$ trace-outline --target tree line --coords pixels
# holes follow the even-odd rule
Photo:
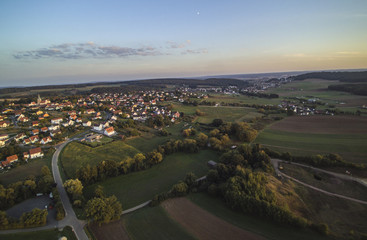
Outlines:
[[[347,84],[333,85],[329,85],[328,88],[330,90],[348,92],[357,95],[367,96],[367,84],[362,84],[362,83],[360,84]]]
[[[334,80],[338,80],[342,82],[367,82],[367,71],[361,71],[359,72],[317,72],[302,74],[294,77],[294,80],[317,79]]]

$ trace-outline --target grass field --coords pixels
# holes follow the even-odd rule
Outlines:
[[[272,99],[255,97],[251,96],[241,95],[232,95],[214,94],[210,94],[210,97],[205,100],[218,103],[233,103],[248,104],[269,105],[276,105],[280,103],[281,102],[281,98],[276,98]]]
[[[8,184],[23,180],[29,176],[31,175],[36,176],[42,175],[41,174],[41,169],[44,165],[48,166],[51,171],[51,161],[54,150],[52,149],[42,158],[35,159],[33,160],[29,160],[27,164],[21,165],[2,173],[0,173],[0,183],[6,186]]]
[[[282,165],[284,169],[282,171],[288,175],[293,177],[301,181],[324,190],[334,193],[354,198],[361,200],[367,201],[367,188],[360,184],[355,182],[341,179],[333,176],[326,173],[319,172],[314,170],[290,164],[283,163]],[[321,180],[316,180],[315,175],[321,178]]]
[[[181,132],[184,127],[184,123],[178,123],[165,128],[172,135],[166,136],[158,136],[153,133],[149,132],[150,133],[143,133],[141,136],[137,137],[130,138],[125,141],[125,143],[137,149],[142,152],[147,152],[151,151],[155,149],[160,145],[164,144],[166,142],[171,139],[182,139],[183,137]]]
[[[128,157],[133,157],[139,151],[133,147],[128,145],[121,141],[114,141],[114,142],[101,146],[93,148],[82,144],[77,142],[72,142],[65,147],[62,152],[60,157],[64,171],[68,177],[73,177],[77,169],[88,164],[92,166],[96,165],[103,160],[107,160],[122,161]]]
[[[251,216],[232,210],[226,206],[224,202],[220,199],[211,197],[205,193],[198,193],[196,194],[191,194],[187,197],[194,203],[216,216],[234,225],[249,231],[257,234],[263,236],[268,239],[290,240],[297,239],[303,240],[310,239],[316,239],[314,240],[323,239],[329,239],[318,234],[308,230],[303,230],[281,225],[259,218],[255,216]]]
[[[295,155],[311,155],[333,153],[340,154],[345,160],[357,163],[367,163],[366,159],[367,155],[367,119],[363,117],[339,116],[296,116],[286,118],[269,126],[260,133],[254,142],[259,143],[274,150],[281,152],[289,152]]]
[[[179,240],[180,239],[195,239],[182,227],[177,223],[170,218],[161,206],[154,207],[147,207],[139,210],[135,212],[129,214],[122,217],[122,221],[128,234],[131,239],[142,240],[149,239],[154,240],[175,239]]]
[[[188,115],[193,115],[197,108],[205,114],[202,116],[198,116],[195,120],[195,122],[206,123],[206,124],[210,123],[215,119],[221,119],[228,122],[239,121],[247,121],[259,117],[263,116],[263,114],[259,113],[256,109],[252,108],[237,107],[223,106],[213,107],[215,106],[189,106],[175,103],[173,110],[176,111],[183,112]]]
[[[32,232],[23,233],[9,234],[1,234],[0,236],[1,240],[17,240],[32,239],[43,240],[47,240],[56,239],[54,240],[60,239],[60,238],[65,236],[68,240],[77,240],[77,239],[71,227],[67,226],[61,232],[57,229],[48,230]]]
[[[110,195],[114,194],[119,200],[122,203],[123,209],[128,209],[151,199],[157,194],[167,191],[177,182],[184,179],[186,173],[191,172],[195,173],[199,177],[204,175],[208,172],[207,162],[210,160],[218,161],[218,155],[214,152],[209,150],[205,150],[195,154],[179,153],[170,155],[164,158],[163,162],[147,170],[132,173],[108,179],[98,184],[103,186],[106,195]],[[86,196],[88,197],[92,195],[97,184],[85,187],[84,191]]]

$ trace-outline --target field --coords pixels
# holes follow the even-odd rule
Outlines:
[[[309,169],[294,165],[282,163],[283,168],[282,172],[299,180],[303,182],[324,190],[334,193],[350,197],[361,200],[367,201],[367,188],[361,184],[351,181],[341,179],[328,174]],[[319,180],[315,178],[319,178]]]
[[[194,114],[197,108],[205,115],[196,117],[195,122],[203,123],[207,124],[212,122],[215,119],[219,118],[225,121],[230,122],[237,121],[235,122],[242,121],[248,121],[254,119],[254,118],[263,116],[263,114],[259,113],[256,109],[252,108],[241,107],[219,106],[218,107],[212,106],[190,106],[179,104],[174,104],[174,111],[184,112],[186,114],[190,115]]]
[[[260,236],[244,230],[229,223],[213,215],[199,207],[186,198],[176,198],[174,199],[170,199],[162,203],[163,207],[172,218],[183,226],[186,230],[199,239],[208,240],[214,239],[218,240],[223,239],[242,239],[255,240],[266,239]]]
[[[333,153],[339,153],[345,160],[358,163],[366,163],[367,149],[366,119],[354,117],[310,116],[303,117],[290,117],[277,122],[264,130],[260,133],[255,142],[271,148],[280,152],[289,152],[296,155],[311,155]]]
[[[149,132],[143,132],[141,136],[137,137],[133,137],[126,140],[125,143],[137,149],[142,152],[147,152],[151,151],[155,149],[160,145],[164,144],[166,142],[171,139],[181,139],[183,138],[182,133],[181,133],[184,128],[184,123],[178,123],[165,128],[171,135],[167,136],[158,136],[153,133]]]
[[[205,175],[208,170],[207,163],[210,160],[218,161],[218,157],[215,152],[207,150],[194,154],[178,153],[167,156],[160,164],[156,165],[149,169],[142,171],[131,173],[127,175],[123,175],[113,178],[108,179],[98,184],[103,186],[106,195],[110,195],[114,194],[122,204],[123,209],[127,209],[133,207],[151,199],[157,194],[167,191],[177,182],[184,179],[186,173],[191,172],[195,173],[199,177]],[[96,184],[85,188],[85,194],[87,197],[92,195],[96,186]]]
[[[27,164],[21,165],[2,173],[0,173],[0,184],[7,185],[11,183],[12,183],[23,180],[29,176],[31,175],[36,176],[42,175],[41,174],[41,169],[44,165],[48,166],[51,171],[51,161],[54,150],[50,150],[43,158],[33,159],[35,160],[29,160]]]
[[[77,142],[72,142],[65,147],[62,152],[60,157],[63,168],[65,172],[68,177],[73,177],[77,169],[88,164],[92,166],[96,165],[103,160],[107,160],[122,161],[128,157],[133,157],[139,151],[133,147],[128,145],[121,141],[115,141],[105,145],[92,148]]]
[[[77,240],[77,239],[71,227],[65,227],[61,232],[57,229],[39,231],[35,232],[20,233],[12,234],[2,234],[0,235],[2,240],[16,240],[33,239],[42,240],[59,239],[64,236],[69,240]]]
[[[319,240],[328,238],[322,236],[316,233],[309,230],[304,230],[293,228],[268,221],[257,217],[244,214],[237,211],[234,211],[227,207],[224,202],[220,199],[211,197],[204,193],[200,193],[196,194],[190,194],[188,197],[192,202],[209,212],[233,225],[258,235],[262,236],[267,239],[291,240],[296,239],[302,240],[311,239]]]

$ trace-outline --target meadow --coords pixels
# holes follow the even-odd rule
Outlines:
[[[21,165],[1,173],[0,174],[0,184],[7,185],[14,182],[21,181],[25,179],[29,176],[31,175],[36,176],[36,177],[41,175],[41,170],[43,166],[47,165],[51,171],[51,161],[54,150],[50,149],[48,153],[42,158],[32,159],[29,160],[28,163]]]
[[[88,198],[92,196],[97,185],[102,185],[107,196],[114,194],[122,204],[123,209],[127,209],[135,206],[152,199],[157,194],[168,191],[172,186],[185,177],[188,172],[193,172],[196,176],[200,177],[206,174],[208,170],[207,163],[210,160],[218,161],[218,156],[215,152],[208,150],[204,150],[193,154],[181,153],[177,153],[166,156],[160,164],[156,165],[149,169],[143,171],[135,172],[108,179],[102,182],[89,186],[84,189],[85,196]]]
[[[0,235],[2,240],[18,240],[31,239],[44,240],[57,239],[61,239],[61,237],[65,237],[68,239],[73,240],[77,240],[77,238],[74,233],[71,227],[67,226],[68,227],[64,227],[62,231],[60,231],[57,229],[45,230],[41,231],[29,232],[22,233],[6,234],[2,234]]]
[[[120,162],[124,160],[128,157],[133,157],[135,154],[141,152],[130,145],[128,145],[121,141],[115,141],[102,146],[95,147],[93,148],[80,143],[75,141],[68,144],[62,151],[60,158],[62,165],[66,175],[70,178],[74,177],[76,170],[83,166],[89,164],[93,166],[104,160],[111,160]]]

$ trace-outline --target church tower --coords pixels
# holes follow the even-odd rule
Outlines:
[[[38,105],[40,105],[41,101],[41,98],[39,94],[38,93],[37,104]]]

